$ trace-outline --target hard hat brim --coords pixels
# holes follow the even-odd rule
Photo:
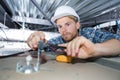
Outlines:
[[[73,17],[74,15],[73,14],[65,13],[63,14],[62,14],[52,17],[51,20],[54,24],[56,20],[63,17],[72,15]],[[77,17],[78,19],[79,21],[79,17],[77,16],[74,17]]]

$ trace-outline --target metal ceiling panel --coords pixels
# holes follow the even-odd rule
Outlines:
[[[95,16],[100,14],[106,10],[110,9],[118,5],[120,5],[120,1],[118,0],[114,0],[109,2],[105,2],[106,4],[105,5],[101,5],[97,7],[96,8],[86,12],[87,13],[82,14],[81,17],[82,18],[87,19],[85,18],[90,18],[95,17]],[[103,0],[101,0],[101,1],[102,1]]]
[[[30,19],[30,21],[26,21],[26,24],[31,22],[31,26],[32,25],[32,23],[34,28],[34,24],[47,25],[50,23],[50,20],[49,20],[53,15],[55,11],[56,8],[62,5],[68,5],[74,8],[80,17],[81,19],[81,21],[84,25],[84,21],[86,21],[95,17],[102,15],[115,9],[118,7],[120,7],[120,0],[33,0],[33,1],[37,2],[38,6],[37,8],[35,4],[33,4],[32,0],[2,0],[5,4],[5,6],[7,6],[10,10],[12,14],[12,19],[17,16],[22,18],[23,17]],[[48,23],[47,24],[43,21],[42,20],[40,24],[39,20],[37,23],[33,21],[34,19],[47,20],[48,20]],[[20,21],[20,20],[16,19],[16,21]],[[43,26],[47,28],[49,27],[47,26]],[[39,6],[40,10],[38,8]],[[22,22],[22,19],[21,21]]]

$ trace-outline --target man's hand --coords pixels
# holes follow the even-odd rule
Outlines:
[[[77,57],[83,59],[90,58],[88,57],[93,57],[95,52],[95,44],[93,43],[89,40],[82,36],[81,37],[77,37],[70,42],[65,44],[61,44],[58,46],[62,46],[66,47],[66,50],[65,50],[67,54],[68,55],[73,57]]]
[[[36,50],[38,47],[38,43],[40,40],[45,42],[46,43],[47,42],[45,38],[45,34],[44,33],[40,31],[35,31],[37,32],[32,33],[27,40],[27,44],[30,45],[28,46],[34,50]]]

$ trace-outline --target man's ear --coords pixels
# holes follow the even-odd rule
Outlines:
[[[77,25],[77,29],[79,29],[81,25],[80,26],[80,22],[77,22],[76,25]]]

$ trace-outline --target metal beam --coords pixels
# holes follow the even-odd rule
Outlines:
[[[38,9],[44,16],[53,26],[55,26],[47,16],[42,10],[39,6],[35,0],[31,0],[32,2]]]
[[[18,22],[23,22],[24,21],[26,23],[37,24],[50,26],[52,25],[48,20],[40,19],[32,18],[26,17],[14,16],[12,18],[13,21]]]

